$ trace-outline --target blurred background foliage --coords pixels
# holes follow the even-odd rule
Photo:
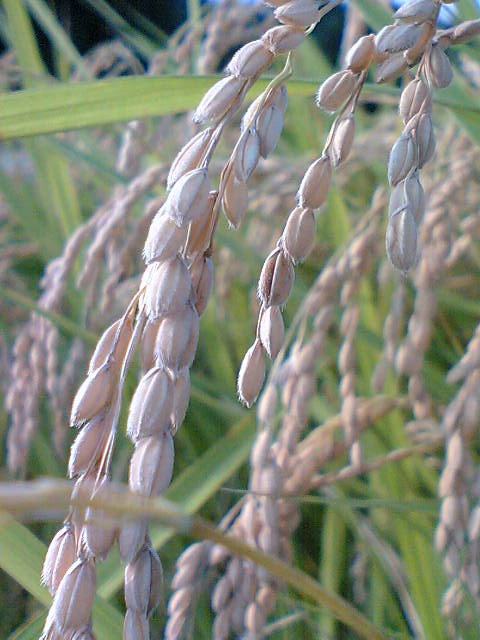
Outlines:
[[[0,132],[12,140],[0,143],[0,307],[2,394],[7,392],[12,373],[10,352],[18,330],[37,307],[40,281],[47,265],[60,253],[68,237],[131,178],[118,168],[117,154],[127,119],[142,116],[148,104],[148,117],[139,167],[170,163],[192,127],[186,115],[213,80],[198,80],[195,75],[219,73],[242,40],[225,38],[206,68],[204,24],[215,7],[197,2],[101,0],[3,0],[0,11],[1,61]],[[312,97],[320,81],[338,64],[345,6],[329,14],[296,54],[285,129],[274,161],[260,170],[254,184],[249,213],[258,226],[247,225],[235,235],[222,223],[218,236],[216,289],[202,323],[200,345],[192,376],[192,399],[185,423],[177,436],[174,480],[167,495],[187,509],[219,522],[248,482],[248,452],[255,433],[255,411],[245,411],[235,400],[236,371],[254,332],[254,287],[265,253],[287,215],[303,170],[321,149],[331,119],[314,108]],[[439,503],[436,493],[441,451],[427,459],[420,457],[347,482],[302,502],[302,521],[295,538],[294,563],[349,600],[354,599],[349,571],[358,550],[368,557],[367,593],[359,607],[381,628],[390,629],[393,637],[414,637],[393,584],[395,571],[384,548],[396,550],[427,639],[447,637],[447,628],[440,613],[440,600],[446,581],[432,542]],[[324,261],[343,245],[379,185],[386,185],[386,162],[391,132],[399,126],[395,118],[396,87],[371,88],[358,120],[359,130],[354,157],[338,178],[318,227],[318,245],[311,259],[298,270],[294,294],[286,309],[287,327]],[[32,521],[0,528],[0,638],[37,638],[50,600],[38,582],[44,551],[59,522]],[[459,359],[480,317],[478,243],[475,247],[476,269],[450,274],[439,290],[438,322],[425,363],[430,394],[438,404],[445,404],[453,394],[444,381],[446,371]],[[62,408],[67,411],[75,385],[82,380],[86,359],[96,337],[119,312],[141,268],[139,236],[137,256],[120,279],[118,290],[107,308],[76,286],[82,256],[75,262],[61,306],[46,315],[60,331],[58,362],[68,360],[74,339],[84,348]],[[478,142],[480,138],[478,88],[465,75],[479,73],[480,49],[478,41],[455,52],[457,69],[464,74],[452,90],[440,94],[434,120],[440,129],[455,131],[456,122]],[[359,394],[370,395],[370,376],[382,348],[382,325],[390,305],[394,282],[382,287],[376,266],[362,288],[358,378]],[[89,117],[88,88],[101,80],[141,75],[156,60],[159,71],[136,97],[134,84],[103,85],[102,99],[87,128],[38,137],[44,117],[57,132],[63,127],[47,116],[56,107],[58,83],[67,83],[84,116]],[[40,395],[38,428],[25,466],[15,476],[30,479],[46,476],[64,477],[70,432],[55,451],[51,441],[53,415],[46,393]],[[278,619],[300,611],[299,626],[273,632],[272,637],[289,638],[298,627],[303,638],[348,638],[353,636],[326,613],[284,590],[275,614]],[[122,571],[115,553],[99,569],[99,625],[99,639],[117,638],[122,612]],[[336,360],[341,337],[333,332],[318,372],[323,390],[312,402],[312,426],[339,412]],[[406,414],[396,411],[365,436],[365,449],[374,457],[404,444]],[[152,536],[163,561],[167,593],[176,558],[188,541],[156,527]],[[376,29],[390,19],[385,3],[359,0],[355,3],[369,26]],[[200,596],[191,638],[208,638],[211,634],[211,616],[207,595]],[[131,448],[125,437],[119,436],[113,477],[124,480]],[[6,465],[8,412],[0,409],[1,481],[13,478]],[[132,221],[140,221],[146,201],[165,195],[162,180],[145,193],[132,208]],[[268,21],[269,10],[259,4],[249,15],[248,27],[253,31]],[[459,0],[457,17],[474,18],[479,13],[473,0]],[[152,623],[152,638],[161,638],[166,611],[158,611]],[[234,138],[234,129],[219,150],[219,168]],[[403,395],[406,388],[392,377],[388,393]],[[135,366],[127,386],[127,399],[132,394],[139,365]],[[407,279],[407,308],[413,305],[414,290]],[[461,637],[478,638],[477,623]],[[20,89],[32,90],[19,110]],[[170,76],[178,76],[170,94],[165,83]],[[228,11],[239,11],[235,2],[228,2]],[[77,129],[74,119],[65,129]]]

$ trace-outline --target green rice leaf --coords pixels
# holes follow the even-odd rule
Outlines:
[[[45,151],[41,141],[33,141],[27,147],[33,159],[35,167],[37,182],[41,193],[46,216],[55,217],[56,221],[66,238],[81,221],[80,209],[74,185],[67,166],[60,154]],[[26,86],[37,87],[44,85],[46,74],[46,70],[40,56],[31,22],[22,2],[15,0],[4,0],[4,6],[7,16],[10,35],[23,73]]]
[[[135,50],[148,61],[157,51],[157,47],[153,41],[141,32],[137,30],[118,13],[109,3],[104,0],[86,0],[87,3],[99,14],[119,33],[121,38],[135,48]]]
[[[393,12],[388,11],[378,0],[352,0],[360,12],[366,24],[376,31],[379,31],[384,26],[391,23]]]
[[[30,11],[52,42],[73,67],[78,69],[83,78],[87,79],[90,75],[85,65],[82,57],[75,47],[52,11],[43,0],[25,0]]]
[[[8,638],[8,640],[38,640],[41,634],[47,615],[45,610],[37,613],[32,616],[22,625],[13,632]]]
[[[470,20],[477,19],[480,14],[478,7],[479,6],[475,4],[475,0],[459,0],[456,6],[459,16],[461,20]]]
[[[206,91],[219,78],[213,77],[163,76],[159,77],[126,77],[88,82],[64,83],[0,95],[0,138],[5,140],[97,126],[184,112],[194,107]],[[436,102],[462,112],[471,112],[472,118],[480,113],[480,103],[474,94],[463,89],[461,97],[449,89],[435,93]],[[390,86],[366,84],[365,99],[396,103],[400,90]],[[312,97],[318,87],[317,82],[297,80],[288,83],[290,96]],[[250,94],[252,99],[266,87],[268,80],[261,80]]]
[[[25,527],[3,512],[0,516],[0,567],[14,579],[43,605],[49,607],[52,599],[46,588],[41,585],[40,578],[44,558],[47,549],[41,541]],[[123,617],[113,606],[97,597],[94,606],[94,630],[100,638],[107,640],[116,640],[121,637],[123,625]]]

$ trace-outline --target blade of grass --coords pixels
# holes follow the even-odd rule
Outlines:
[[[38,195],[35,191],[34,185],[12,179],[5,173],[0,170],[0,190],[12,214],[12,220],[21,230],[24,238],[38,245],[38,253],[44,260],[49,260],[57,254],[61,243],[61,236],[57,225],[51,217],[44,217],[38,214]]]
[[[0,512],[0,567],[11,576],[37,600],[45,606],[49,606],[51,602],[51,597],[48,591],[40,584],[40,578],[44,555],[46,548],[28,529],[4,513]]]
[[[168,35],[154,23],[135,8],[129,0],[117,0],[116,4],[126,17],[129,25],[137,24],[139,33],[147,34],[151,40],[156,42],[160,45],[165,45],[168,39]]]
[[[46,71],[37,46],[33,30],[31,23],[22,3],[17,0],[3,0],[3,4],[6,14],[10,36],[18,57],[18,62],[27,78],[44,75]]]
[[[322,528],[321,558],[319,575],[321,584],[330,591],[334,593],[338,593],[341,587],[341,583],[343,568],[346,558],[345,552],[346,530],[345,524],[341,517],[336,513],[334,509],[328,508],[326,512]],[[324,637],[335,637],[335,619],[328,610],[321,612],[319,619],[319,626]]]
[[[375,31],[379,31],[384,26],[392,22],[392,12],[390,12],[377,0],[352,0],[360,12],[367,25],[374,29]]]
[[[423,626],[411,596],[411,583],[406,581],[401,570],[400,574],[395,559],[390,550],[391,545],[385,532],[388,527],[384,521],[379,520],[380,527],[375,526],[369,518],[354,511],[351,506],[343,497],[343,493],[331,488],[326,494],[333,500],[332,507],[341,515],[348,527],[353,530],[365,546],[365,551],[373,562],[370,574],[372,580],[371,587],[374,591],[371,596],[372,616],[378,625],[382,624],[386,613],[389,620],[393,614],[390,606],[387,610],[385,597],[378,599],[378,595],[386,592],[390,595],[396,591],[402,605],[403,611],[398,612],[401,618],[401,626],[405,625],[405,613],[410,627],[414,632],[416,638],[432,637],[423,633]],[[400,522],[400,518],[410,530],[412,535],[416,533],[426,546],[431,547],[432,532],[431,525],[420,514],[412,520],[407,512],[402,517],[396,516]],[[399,561],[403,561],[403,556],[399,556]]]
[[[206,89],[213,83],[212,79],[198,78],[189,78],[187,82],[179,82],[180,78],[168,77],[155,78],[145,77],[125,77],[86,83],[64,84],[43,89],[29,90],[0,96],[0,138],[8,139],[96,126],[180,112],[190,109],[201,97]]]
[[[403,500],[393,500],[381,498],[347,498],[323,496],[307,495],[298,500],[303,504],[334,505],[345,506],[352,510],[359,509],[367,509],[371,510],[378,509],[382,509],[389,512],[406,513],[420,513],[434,516],[438,515],[440,504],[439,499],[420,499],[407,501]]]
[[[184,112],[194,107],[206,91],[219,78],[187,76],[179,77],[163,76],[159,77],[126,77],[88,82],[58,84],[47,88],[30,89],[0,96],[0,138],[4,140],[104,125],[127,121]],[[480,103],[473,92],[468,92],[462,88],[461,96],[455,91],[444,90],[435,94],[436,103],[455,109],[460,119],[464,113],[474,119],[480,112]],[[394,104],[398,100],[399,90],[393,86],[367,84],[365,88],[365,99],[371,101],[387,99]],[[298,80],[289,83],[289,93],[293,96],[312,97],[318,86],[317,82]],[[266,87],[268,80],[264,79],[259,81],[249,95],[252,99]]]
[[[42,145],[42,141],[33,141],[27,146],[34,161],[37,180],[42,197],[45,212],[47,216],[53,213],[59,224],[65,238],[69,236],[73,230],[81,222],[81,215],[77,195],[67,166],[60,155],[45,151]],[[23,4],[17,0],[2,0],[6,12],[11,39],[16,52],[18,61],[22,69],[27,86],[37,86],[41,80],[32,80],[35,75],[41,78],[46,72],[36,42],[31,22]]]
[[[9,37],[6,17],[4,12],[2,8],[0,6],[0,38],[2,42],[3,42],[5,46],[9,46],[10,42],[10,38]]]
[[[43,0],[25,0],[30,12],[39,24],[52,43],[58,50],[71,64],[75,68],[77,68],[83,79],[88,79],[91,75],[84,63],[82,57],[64,30],[53,12]]]
[[[79,204],[75,188],[67,165],[59,154],[53,153],[45,148],[44,141],[40,139],[26,142],[35,166],[36,180],[43,202],[44,211],[54,213],[55,225],[61,233],[64,240],[68,238],[74,230],[82,221]],[[57,254],[62,245],[57,248]]]
[[[201,16],[200,1],[198,0],[187,0],[187,4],[188,18],[193,27],[199,21]]]
[[[193,45],[191,51],[191,67],[194,72],[198,71],[197,63],[199,56],[199,47],[200,45],[198,37],[198,29],[200,25],[201,13],[200,0],[187,0],[187,9],[188,21],[194,37]]]
[[[218,316],[215,315],[214,305],[210,303],[202,320],[202,343],[200,347],[202,355],[202,360],[212,373],[215,372],[215,377],[218,378],[218,389],[233,396],[235,392],[236,380],[236,367],[226,341],[217,339],[218,331]],[[212,344],[216,344],[214,349],[210,348]],[[225,335],[228,336],[227,330]]]
[[[26,622],[20,627],[15,630],[8,638],[8,640],[38,640],[41,634],[47,615],[46,611],[42,611],[36,614],[35,614]]]
[[[0,513],[0,567],[12,577],[44,606],[49,607],[52,599],[48,591],[40,584],[40,578],[46,547],[38,538],[25,527],[4,513]],[[94,629],[100,638],[107,640],[115,640],[121,636],[123,625],[123,617],[113,606],[97,597],[94,607]]]
[[[466,298],[450,290],[445,290],[441,289],[438,294],[439,300],[443,307],[451,311],[456,313],[460,312],[477,319],[480,314],[480,301]]]
[[[98,152],[87,153],[71,143],[52,136],[45,140],[46,145],[53,147],[67,157],[72,159],[75,163],[83,163],[94,170],[94,177],[106,180],[112,184],[128,184],[129,179],[115,170],[109,162]]]
[[[56,326],[65,333],[74,337],[80,337],[92,345],[96,344],[98,337],[97,335],[85,329],[66,317],[53,312],[46,311],[38,307],[34,300],[22,294],[5,287],[0,287],[0,297],[12,303],[16,304],[36,313],[50,320]]]
[[[472,20],[478,18],[480,11],[474,0],[459,0],[456,6],[459,16],[460,20]]]
[[[453,111],[453,114],[457,122],[478,146],[480,143],[480,119],[478,115],[473,114],[473,112],[465,111],[457,110],[459,111]]]
[[[86,0],[86,3],[105,19],[105,21],[117,31],[118,35],[128,43],[143,57],[147,60],[151,59],[158,49],[153,42],[142,33],[134,28],[111,6],[104,0]]]

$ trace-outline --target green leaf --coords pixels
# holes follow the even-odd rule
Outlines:
[[[243,463],[247,460],[255,432],[255,422],[251,412],[233,427],[226,436],[217,442],[189,468],[174,480],[166,493],[165,498],[174,502],[181,506],[186,513],[193,514],[210,498],[214,495],[226,480],[234,474]],[[124,574],[117,552],[112,552],[105,562],[98,567],[98,593],[105,598],[111,597],[123,584]],[[173,530],[156,525],[151,527],[150,535],[154,546],[158,549],[172,537]]]
[[[36,614],[35,614],[26,622],[18,628],[9,636],[8,640],[38,640],[42,632],[47,615],[46,611],[42,611]]]
[[[3,512],[0,516],[0,567],[21,585],[43,605],[49,607],[52,599],[47,589],[42,586],[40,582],[41,571],[47,547],[32,533],[25,527]],[[94,606],[94,630],[100,638],[107,640],[115,640],[122,636],[123,617],[113,606],[97,597]]]
[[[4,140],[104,125],[127,121],[183,112],[193,108],[199,101],[205,92],[219,78],[185,76],[179,77],[164,76],[160,77],[127,77],[87,82],[65,83],[0,95],[0,138]],[[458,97],[453,89],[436,92],[435,102],[459,110],[471,112],[473,117],[480,112],[480,103],[473,92],[467,93],[462,87],[462,95]],[[372,100],[396,102],[400,91],[392,86],[367,84],[364,91],[366,99]],[[312,97],[318,87],[317,82],[298,80],[287,83],[290,96]],[[266,87],[268,80],[264,79],[257,83],[249,95],[252,99]]]
[[[471,20],[475,19],[479,17],[479,9],[476,5],[474,0],[459,0],[456,6],[459,16],[461,20]]]
[[[453,114],[458,123],[476,144],[480,146],[480,120],[479,116],[469,111],[463,111],[459,110],[453,112]]]
[[[40,578],[46,547],[28,529],[5,514],[0,512],[0,567],[13,578],[42,604],[48,607],[51,602],[51,597],[48,591],[40,584]]]
[[[91,75],[85,65],[82,57],[75,47],[52,11],[43,0],[25,0],[30,11],[41,27],[52,42],[62,54],[74,67],[78,69],[82,76],[86,79]]]
[[[158,49],[152,41],[142,33],[131,26],[127,21],[123,19],[121,15],[111,7],[109,3],[104,0],[86,0],[87,3],[99,14],[119,33],[120,37],[134,47],[138,53],[148,60],[156,53]]]
[[[213,82],[209,78],[141,77],[125,77],[115,79],[69,84],[58,84],[47,88],[24,91],[0,96],[0,138],[8,139],[96,126],[186,111],[198,102],[204,92]]]
[[[38,201],[34,189],[34,185],[28,185],[24,182],[18,184],[14,181],[4,172],[0,172],[0,190],[12,213],[12,221],[17,224],[23,235],[28,241],[36,243],[40,240],[38,252],[43,258],[48,260],[57,255],[61,244],[61,236],[58,229],[58,225],[54,225],[51,220],[38,214]]]
[[[150,40],[158,45],[167,43],[168,39],[168,35],[153,22],[139,11],[130,0],[117,0],[115,4],[118,9],[126,19],[126,23],[129,28],[133,28],[133,25],[136,25],[136,29],[135,33],[146,35]]]
[[[38,306],[34,300],[22,294],[10,289],[0,286],[0,299],[2,298],[40,315],[48,319],[64,333],[71,336],[80,337],[92,345],[96,344],[98,337],[97,335],[87,330],[65,316],[52,312],[46,311]]]
[[[455,69],[453,81],[447,89],[442,91],[446,97],[455,96],[456,99],[467,104],[472,100],[476,100],[480,105],[480,97],[467,83],[462,75]],[[475,113],[463,108],[459,107],[452,110],[454,116],[458,123],[466,132],[477,145],[480,145],[480,117]]]
[[[371,27],[373,30],[378,31],[383,27],[393,21],[392,17],[393,13],[389,11],[377,0],[352,0],[360,12],[367,25]]]
[[[41,141],[33,141],[27,147],[34,162],[37,181],[42,197],[46,216],[55,216],[65,238],[69,236],[72,231],[81,221],[81,216],[78,200],[74,186],[66,164],[61,156],[44,149]],[[26,85],[38,87],[43,84],[46,71],[40,56],[31,22],[22,2],[15,0],[4,0],[3,4],[6,11],[11,39],[16,52],[18,61],[23,72]]]
[[[322,528],[322,535],[321,558],[319,575],[321,584],[330,591],[336,593],[340,591],[345,555],[346,528],[343,519],[332,509],[327,509]],[[335,637],[335,619],[328,610],[321,610],[319,618],[319,625],[322,632],[326,637]]]
[[[3,0],[3,4],[6,13],[11,44],[15,47],[21,69],[30,84],[35,82],[34,78],[41,78],[46,72],[39,52],[30,20],[21,2],[17,0]]]

